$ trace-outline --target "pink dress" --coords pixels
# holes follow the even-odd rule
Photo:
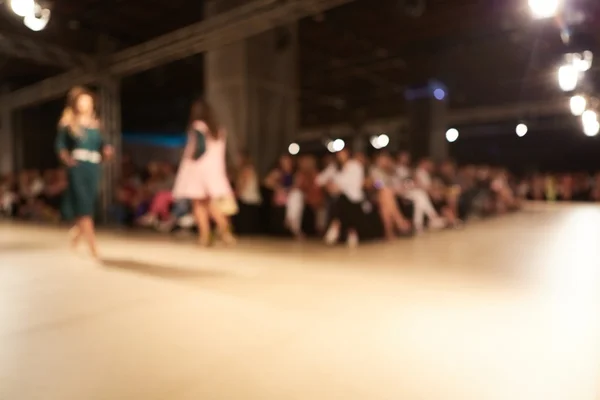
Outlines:
[[[195,133],[190,135],[184,153],[176,178],[173,191],[173,198],[178,199],[217,199],[231,196],[233,192],[227,176],[226,167],[226,141],[223,134],[218,139],[214,139],[209,135],[205,135],[206,145],[205,153],[195,160],[192,158],[193,150],[195,147]]]

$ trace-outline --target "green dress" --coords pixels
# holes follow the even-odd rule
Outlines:
[[[61,127],[58,132],[56,143],[56,149],[58,153],[65,150],[70,152],[77,165],[68,168],[68,188],[63,197],[61,210],[64,218],[70,220],[87,216],[94,216],[100,183],[101,173],[101,155],[104,144],[100,131],[95,128],[82,128],[82,135],[74,135],[68,127]]]

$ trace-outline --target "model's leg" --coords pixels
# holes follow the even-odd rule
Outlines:
[[[79,219],[77,220],[76,220],[72,228],[70,229],[68,234],[71,247],[74,251],[76,249],[79,243],[82,236],[82,231],[79,223]]]
[[[339,239],[341,227],[339,205],[339,198],[331,200],[329,211],[330,213],[331,221],[324,236],[325,244],[331,245],[335,244]]]
[[[208,202],[205,200],[193,200],[192,205],[194,215],[196,220],[197,226],[199,233],[199,243],[204,246],[208,246],[210,243],[210,225],[208,207]]]
[[[302,220],[304,208],[304,196],[302,192],[298,189],[292,189],[289,194],[286,205],[286,212],[285,221],[288,228],[290,229],[291,233],[297,237],[302,237]]]
[[[236,241],[235,238],[231,232],[230,226],[229,219],[218,207],[215,202],[208,202],[208,208],[210,216],[217,225],[217,229],[221,238],[225,243],[230,245],[235,244]]]
[[[400,210],[396,204],[395,203],[392,212],[392,216],[396,229],[403,233],[409,233],[411,229],[411,224],[402,214]]]
[[[79,225],[82,236],[84,237],[88,245],[91,254],[95,259],[99,259],[97,248],[95,229],[93,218],[90,216],[84,216],[79,219]]]

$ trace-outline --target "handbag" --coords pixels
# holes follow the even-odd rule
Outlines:
[[[196,160],[198,159],[205,153],[206,149],[206,140],[205,136],[202,132],[195,130],[193,130],[193,132],[196,136],[196,145],[194,150],[193,159]]]
[[[239,208],[236,199],[232,196],[227,196],[212,200],[216,207],[226,216],[231,216],[235,215],[239,212]]]

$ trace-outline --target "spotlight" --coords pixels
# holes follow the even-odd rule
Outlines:
[[[288,151],[290,155],[296,155],[299,153],[300,149],[300,148],[299,144],[295,143],[291,143],[288,148]]]
[[[379,148],[384,148],[388,146],[390,141],[388,135],[384,134],[378,136],[378,142]]]
[[[517,125],[516,130],[516,134],[520,137],[521,137],[525,136],[528,131],[528,128],[526,124],[521,123]]]
[[[549,18],[554,16],[558,13],[559,7],[561,4],[561,0],[529,0],[529,6],[534,17],[534,18],[541,19]]]
[[[597,115],[596,111],[590,110],[586,110],[582,115],[582,123],[584,126],[592,124],[595,122],[598,122]]]
[[[34,0],[10,0],[10,6],[13,12],[17,15],[21,17],[25,17],[34,14],[36,4]]]
[[[445,91],[443,89],[439,88],[435,89],[433,94],[436,99],[440,101],[444,99],[446,95]]]
[[[586,109],[587,105],[587,101],[585,97],[580,95],[575,95],[570,98],[570,107],[571,111],[574,116],[581,116],[584,112]]]
[[[586,136],[591,137],[597,136],[600,130],[600,123],[596,120],[583,125],[583,131]]]
[[[453,128],[450,129],[446,131],[446,140],[451,143],[455,142],[458,138],[459,137],[459,133],[457,129]]]
[[[577,53],[572,54],[572,62],[576,69],[582,72],[586,72],[591,68],[593,60],[593,53],[590,51],[586,51],[580,54]]]
[[[44,9],[40,6],[36,4],[35,6],[35,10],[34,14],[27,15],[24,19],[24,25],[33,31],[40,31],[44,29],[47,25],[49,21],[51,13],[49,9]]]
[[[334,152],[338,152],[344,149],[345,148],[345,144],[344,140],[340,139],[336,139],[333,143],[332,147],[334,151]]]
[[[381,135],[371,137],[370,142],[373,147],[378,150],[384,148],[388,146],[390,141],[389,137],[385,134],[381,134]]]
[[[378,139],[380,137],[376,136],[372,136],[370,139],[370,144],[371,142],[372,147],[379,150],[380,149]]]
[[[575,66],[571,64],[567,64],[560,67],[558,71],[558,80],[560,88],[564,91],[567,92],[574,90],[577,86],[578,81],[579,77],[579,70]]]

